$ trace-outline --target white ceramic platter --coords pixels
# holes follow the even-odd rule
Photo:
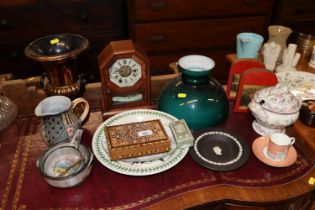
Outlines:
[[[174,141],[172,133],[169,126],[170,122],[174,121],[178,119],[166,113],[154,110],[142,109],[137,109],[131,111],[123,112],[112,117],[108,119],[100,125],[96,131],[93,136],[92,143],[92,148],[96,158],[106,167],[116,172],[127,175],[138,176],[143,176],[156,174],[162,172],[171,168],[181,161],[187,153],[189,148],[176,148],[176,144],[174,147]],[[136,122],[148,121],[149,120],[153,120],[155,119],[159,119],[163,125],[168,135],[172,142],[172,148],[170,152],[163,154],[151,156],[147,156],[140,158],[136,158],[125,160],[111,161],[107,150],[106,144],[103,143],[106,139],[104,129],[107,126]]]
[[[277,78],[280,83],[286,85],[293,94],[298,97],[302,100],[311,99],[315,99],[315,74],[309,73],[310,72],[298,71],[288,71],[286,72],[282,72],[276,73]]]

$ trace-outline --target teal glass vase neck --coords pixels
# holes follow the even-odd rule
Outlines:
[[[184,74],[181,75],[182,82],[188,85],[193,85],[197,86],[202,85],[208,83],[210,78],[210,74],[206,76],[198,77],[194,77]]]
[[[210,78],[211,69],[206,69],[194,68],[186,69],[179,65],[178,67],[180,71],[182,74],[182,82],[188,85],[200,85],[208,83]]]

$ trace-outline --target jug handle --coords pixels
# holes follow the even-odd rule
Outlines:
[[[77,114],[80,114],[80,116],[78,116],[81,122],[83,122],[86,118],[87,117],[89,112],[89,107],[90,109],[88,101],[83,98],[77,98],[72,101],[72,110],[76,109],[77,107],[80,112]],[[82,103],[84,107],[85,108],[82,108]],[[74,112],[76,115],[77,113],[78,112]],[[80,105],[81,107],[79,107]]]

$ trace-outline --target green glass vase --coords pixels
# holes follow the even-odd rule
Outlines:
[[[184,119],[191,129],[202,129],[215,126],[223,122],[227,119],[229,110],[229,103],[225,92],[222,87],[210,74],[215,65],[214,61],[206,56],[198,55],[187,55],[178,60],[178,67],[181,73],[181,77],[173,79],[165,88],[162,92],[159,101],[158,108],[159,110],[170,114],[180,119]]]

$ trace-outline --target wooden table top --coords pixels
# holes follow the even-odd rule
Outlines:
[[[58,189],[48,185],[36,168],[36,162],[46,147],[39,132],[40,120],[34,116],[17,119],[10,127],[0,133],[1,144],[0,151],[0,194],[1,204],[0,209],[99,209],[183,209],[211,202],[230,201],[249,203],[270,203],[295,198],[314,190],[314,185],[308,184],[310,177],[315,177],[314,156],[308,155],[315,150],[310,150],[305,141],[292,127],[287,129],[288,133],[297,137],[297,143],[298,159],[296,163],[286,168],[275,168],[262,163],[251,153],[248,161],[241,167],[235,170],[226,172],[218,172],[202,167],[192,159],[188,153],[180,163],[168,170],[154,175],[146,176],[129,176],[117,173],[106,168],[95,157],[92,172],[88,178],[80,185],[69,189]],[[236,132],[245,139],[250,146],[254,139],[258,137],[251,127],[253,117],[248,113],[234,113],[231,108],[229,119],[219,127],[224,127]],[[83,126],[84,132],[83,143],[90,147],[94,132],[102,122],[101,111],[92,111],[88,120]]]

